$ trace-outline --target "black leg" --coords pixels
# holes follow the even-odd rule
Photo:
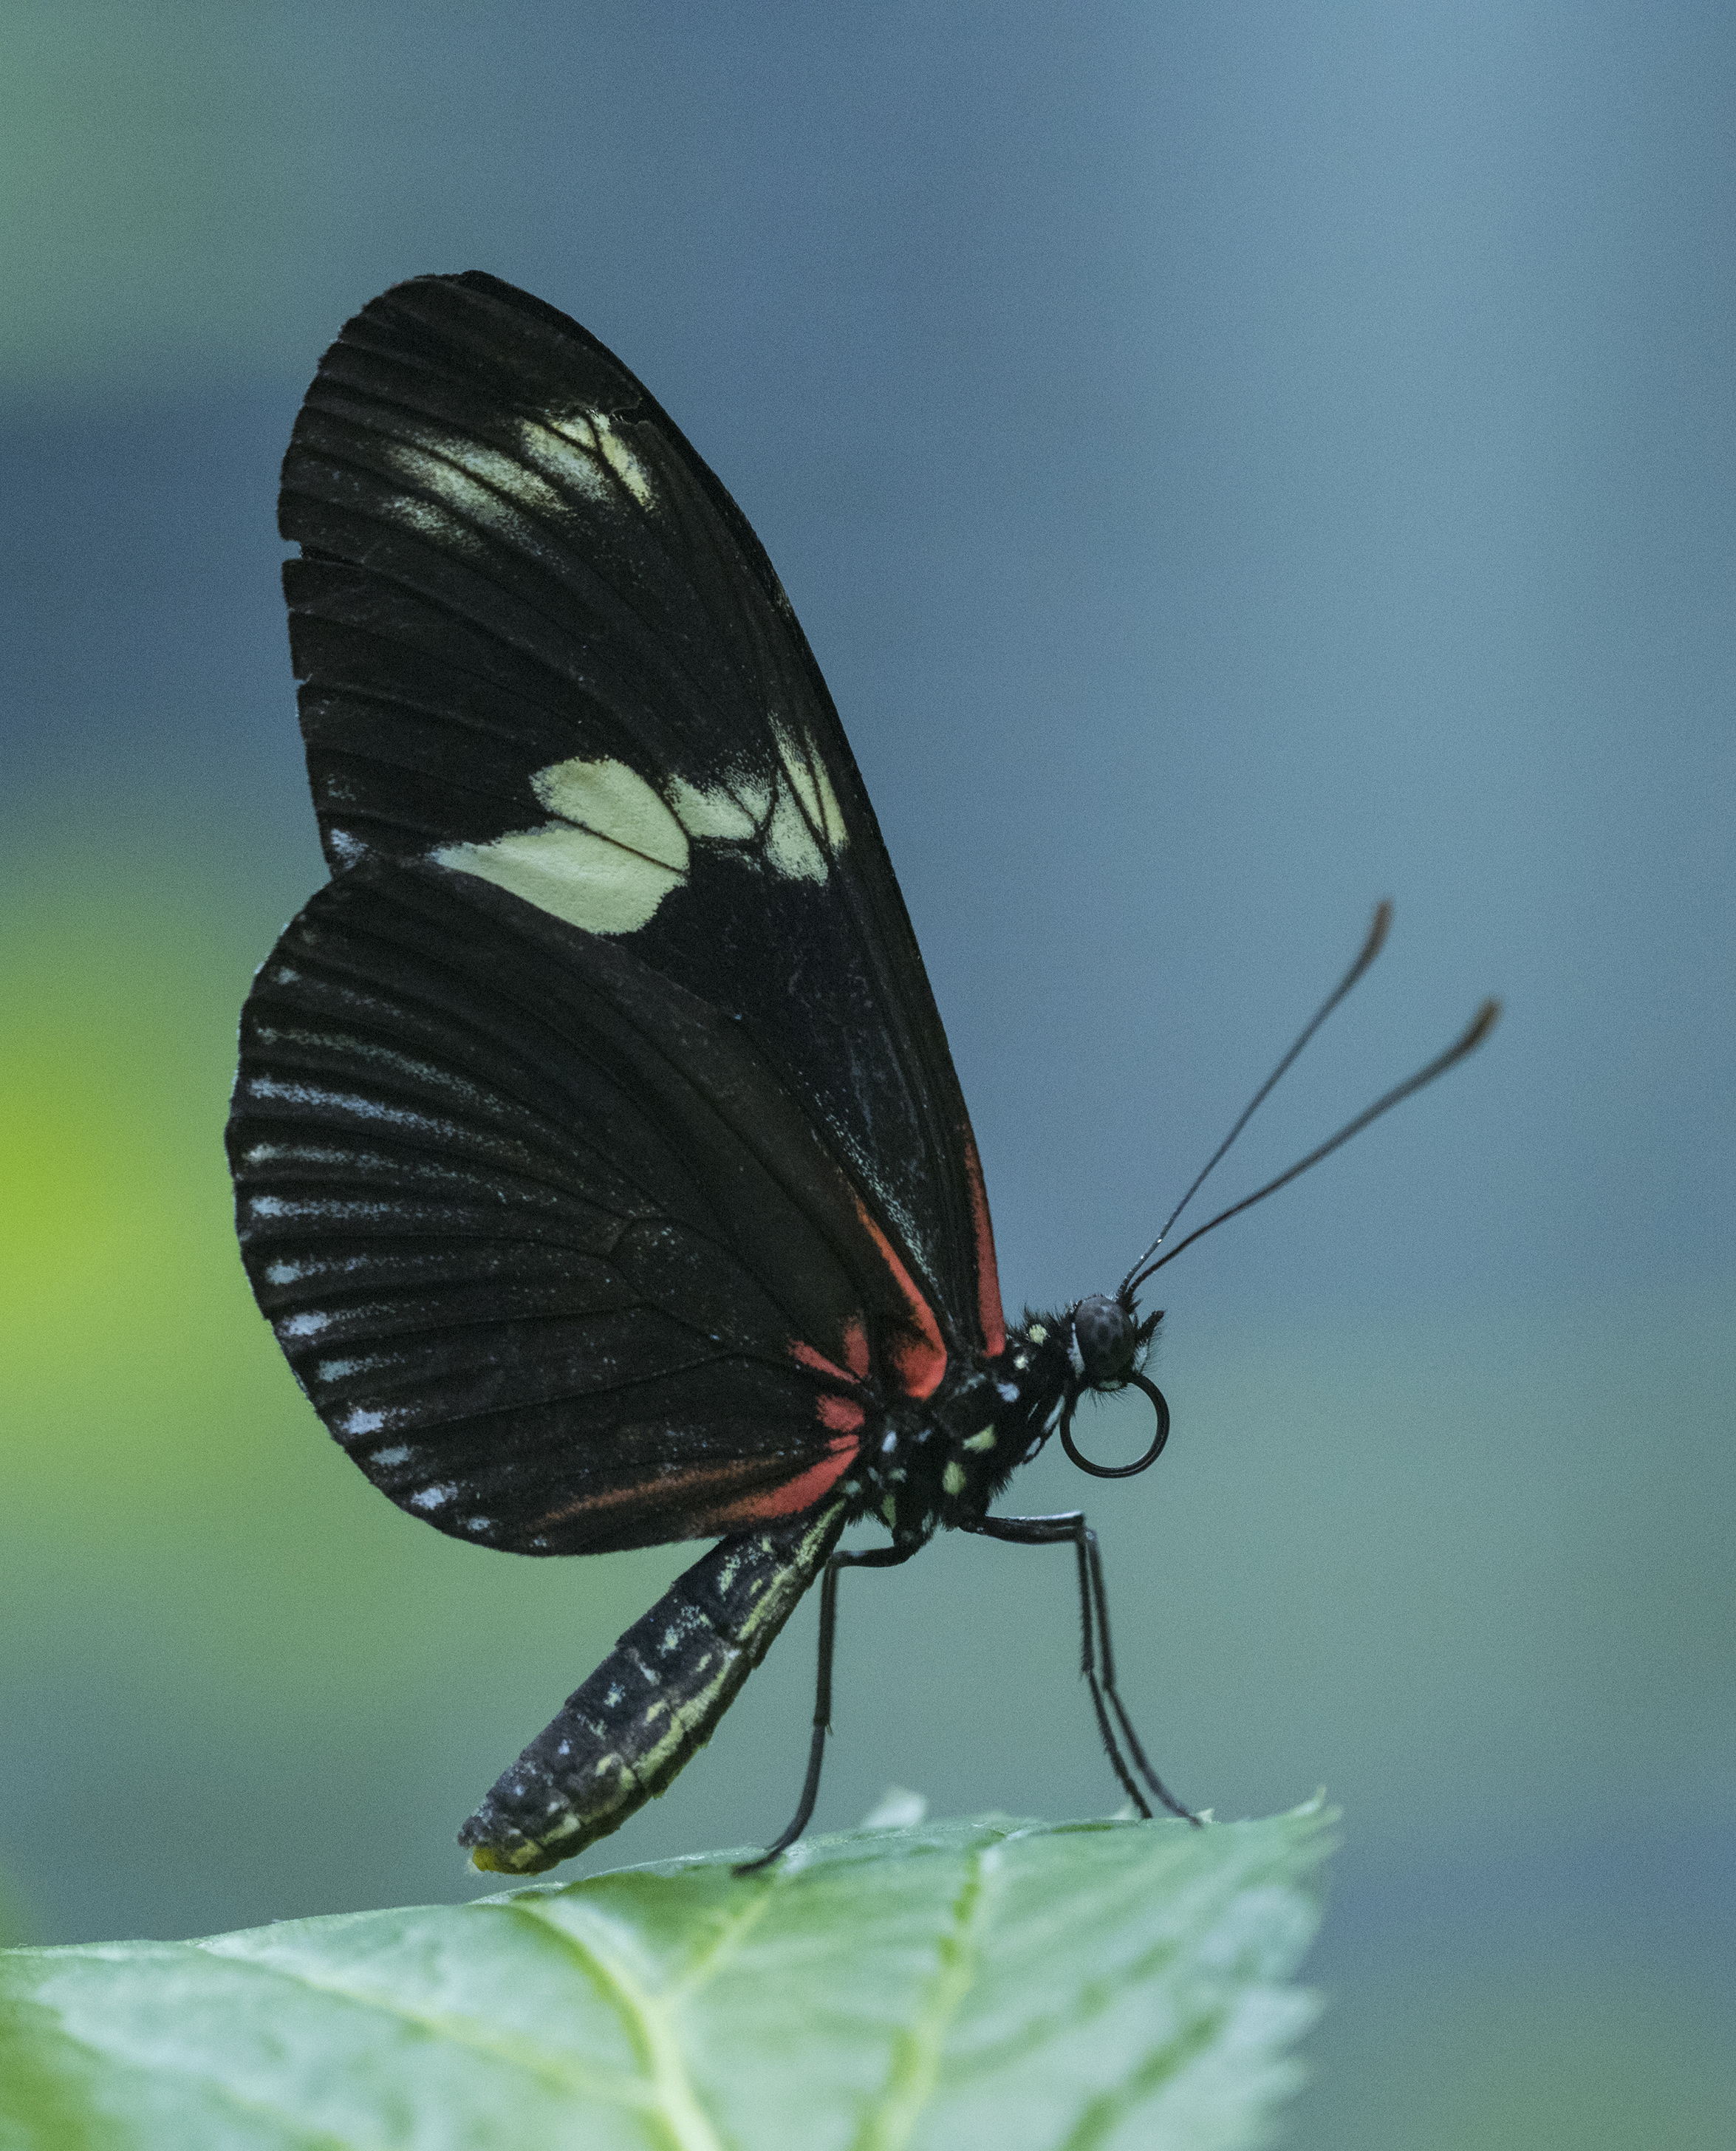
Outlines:
[[[1146,1755],[1117,1693],[1102,1563],[1096,1535],[1087,1526],[1083,1512],[1076,1511],[1045,1516],[988,1517],[965,1529],[1005,1542],[1025,1545],[1074,1544],[1077,1560],[1082,1637],[1081,1671],[1087,1682],[1104,1747],[1120,1781],[1142,1817],[1149,1818],[1151,1811],[1124,1757],[1109,1714],[1111,1710],[1136,1766],[1153,1793],[1171,1813],[1198,1826],[1198,1818],[1174,1799],[1162,1784]]]
[[[822,1576],[817,1693],[811,1744],[806,1774],[796,1814],[776,1841],[757,1859],[737,1865],[732,1872],[739,1877],[766,1868],[800,1837],[812,1815],[817,1799],[830,1718],[832,1675],[835,1640],[838,1574],[845,1566],[887,1567],[902,1564],[919,1550],[919,1543],[906,1547],[893,1546],[834,1554],[827,1563]]]

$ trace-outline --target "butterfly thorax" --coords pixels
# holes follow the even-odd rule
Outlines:
[[[915,1546],[941,1529],[969,1528],[979,1523],[1018,1466],[1030,1460],[1055,1430],[1065,1399],[1086,1389],[1117,1385],[1096,1380],[1080,1354],[1073,1309],[1057,1314],[1030,1314],[1010,1332],[1000,1355],[954,1356],[939,1386],[925,1399],[890,1399],[869,1418],[859,1459],[841,1489],[850,1502],[852,1519],[873,1517],[890,1530],[895,1544]]]

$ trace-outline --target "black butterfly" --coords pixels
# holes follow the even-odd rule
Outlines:
[[[332,878],[281,937],[246,1001],[229,1139],[242,1247],[258,1302],[330,1432],[394,1501],[458,1537],[529,1554],[573,1554],[718,1536],[503,1776],[460,1834],[478,1867],[532,1873],[611,1832],[701,1747],[808,1586],[822,1576],[819,1688],[807,1784],[781,1850],[812,1812],[824,1743],[838,1570],[904,1561],[940,1527],[1077,1550],[1086,1676],[1105,1748],[1134,1806],[1182,1809],[1152,1771],[1116,1693],[1100,1558],[1082,1515],[995,1518],[988,1508],[1015,1468],[1069,1424],[1082,1393],[1137,1385],[1158,1413],[1144,1469],[1163,1446],[1168,1411],[1140,1365],[1161,1316],[1138,1314],[1139,1263],[1116,1292],[1008,1327],[971,1126],[904,905],[861,779],[820,673],[767,559],[735,504],[639,382],[575,322],[489,276],[408,281],[352,319],[323,360],[293,431],[280,500],[293,656],[313,795]],[[846,1524],[868,1516],[888,1527],[885,1547],[837,1551]],[[1489,1013],[1455,1049],[1370,1110],[1383,1110],[1481,1036]]]

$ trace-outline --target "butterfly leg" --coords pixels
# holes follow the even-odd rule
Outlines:
[[[1152,1792],[1171,1813],[1198,1826],[1198,1818],[1169,1794],[1148,1760],[1117,1693],[1106,1589],[1098,1541],[1081,1511],[1040,1516],[985,1518],[965,1529],[1007,1543],[1037,1546],[1072,1542],[1077,1559],[1081,1626],[1081,1671],[1088,1683],[1103,1744],[1117,1776],[1141,1815],[1149,1819],[1151,1809],[1123,1755],[1115,1729],[1117,1725],[1135,1765]]]
[[[848,1566],[888,1567],[900,1565],[919,1550],[920,1541],[903,1548],[897,1546],[832,1555],[822,1572],[816,1703],[807,1773],[795,1816],[774,1843],[756,1860],[738,1865],[732,1871],[740,1877],[766,1868],[800,1837],[811,1817],[817,1799],[830,1718],[832,1674],[835,1642],[838,1571]]]

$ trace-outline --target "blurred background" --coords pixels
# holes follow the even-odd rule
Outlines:
[[[1106,1487],[1044,1459],[1016,1506],[1089,1506],[1103,1533],[1127,1697],[1170,1782],[1224,1816],[1288,1806],[1324,1784],[1347,1813],[1336,1895],[1312,1971],[1329,2000],[1290,2140],[1313,2151],[1726,2145],[1736,2132],[1732,1177],[1736,17],[1713,5],[735,5],[0,6],[4,770],[0,904],[5,1435],[0,1523],[0,1919],[34,1940],[164,1936],[475,1891],[453,1832],[494,1775],[696,1548],[543,1566],[458,1546],[391,1508],[325,1438],[253,1308],[234,1248],[220,1136],[249,974],[322,875],[304,788],[277,580],[276,468],[312,366],[347,315],[407,274],[487,266],[578,316],[641,375],[731,488],[767,544],[832,683],[903,881],[981,1139],[1010,1303],[1112,1287],[1390,893],[1389,953],[1222,1168],[1222,1201],[1286,1163],[1501,992],[1507,1020],[1470,1065],[1165,1273],[1162,1360],[1176,1434],[1156,1472]],[[1116,1804],[1076,1677],[1070,1559],[953,1540],[844,1592],[837,1725],[817,1826],[849,1826],[896,1780],[948,1813],[1096,1814]],[[792,1805],[806,1743],[814,1617],[805,1608],[701,1762],[586,1866],[765,1839]]]

